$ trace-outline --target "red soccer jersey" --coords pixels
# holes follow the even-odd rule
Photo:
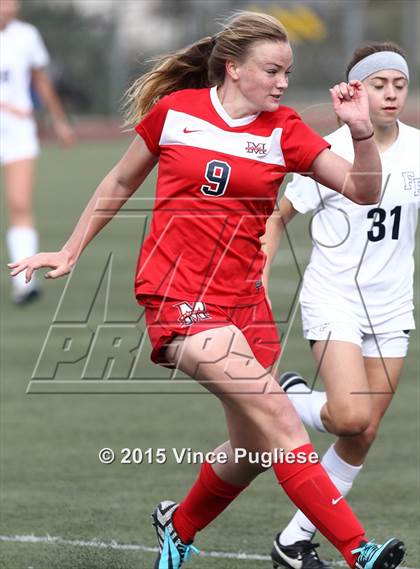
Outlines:
[[[223,306],[254,304],[262,299],[263,290],[261,279],[264,258],[259,239],[265,232],[265,222],[273,211],[279,187],[287,172],[307,173],[316,156],[330,144],[306,125],[292,109],[282,106],[275,112],[264,112],[240,119],[231,119],[223,108],[214,88],[180,90],[160,100],[136,127],[137,133],[143,138],[151,152],[159,157],[159,164],[156,197],[150,231],[141,250],[135,278],[135,294],[141,302],[154,295],[177,299],[204,300]]]

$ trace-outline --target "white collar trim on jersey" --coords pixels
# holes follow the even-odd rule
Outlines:
[[[231,118],[222,105],[217,94],[217,86],[215,86],[210,89],[210,97],[214,108],[220,117],[231,127],[236,127],[248,125],[256,119],[260,113],[256,113],[252,115],[236,119]]]

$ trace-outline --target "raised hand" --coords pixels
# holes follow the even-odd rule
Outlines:
[[[362,82],[354,80],[347,83],[343,82],[334,86],[330,91],[334,110],[337,115],[342,121],[348,125],[353,136],[357,138],[367,136],[374,130],[370,120],[368,96]]]
[[[39,253],[33,256],[25,258],[14,263],[9,263],[8,266],[11,269],[10,276],[14,277],[15,276],[23,271],[26,271],[25,277],[26,283],[30,282],[34,271],[41,268],[46,267],[54,269],[45,274],[45,278],[51,278],[53,279],[69,273],[73,268],[75,261],[67,250],[64,249],[58,252],[53,252]]]

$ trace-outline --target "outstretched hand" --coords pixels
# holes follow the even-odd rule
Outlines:
[[[25,258],[14,263],[9,263],[8,266],[11,270],[10,275],[13,277],[26,270],[25,279],[27,283],[32,279],[33,273],[36,270],[45,267],[47,267],[54,269],[45,274],[45,278],[49,278],[54,279],[69,273],[72,269],[75,262],[76,261],[71,259],[70,253],[66,249],[58,252],[53,252],[39,253],[33,256]]]
[[[369,133],[369,128],[372,132],[372,127],[369,114],[369,105],[367,92],[362,82],[354,80],[347,83],[343,82],[334,86],[330,91],[334,110],[338,117],[349,126],[353,136],[364,136]]]

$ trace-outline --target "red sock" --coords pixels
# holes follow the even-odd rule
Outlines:
[[[246,486],[235,486],[222,480],[214,471],[211,465],[205,462],[201,468],[199,476],[187,495],[177,508],[173,516],[172,522],[183,543],[188,543],[193,541],[196,533],[204,528],[224,510],[228,507],[231,502],[235,499]]]
[[[365,532],[355,515],[344,498],[340,497],[340,493],[332,482],[321,464],[308,461],[309,454],[315,452],[312,444],[307,444],[290,451],[298,456],[298,461],[291,463],[285,461],[276,463],[273,467],[276,477],[288,496],[319,530],[341,553],[349,565],[353,568],[357,555],[351,553],[351,550],[357,548],[361,540],[365,538]],[[304,463],[299,459],[305,455],[306,459]]]

